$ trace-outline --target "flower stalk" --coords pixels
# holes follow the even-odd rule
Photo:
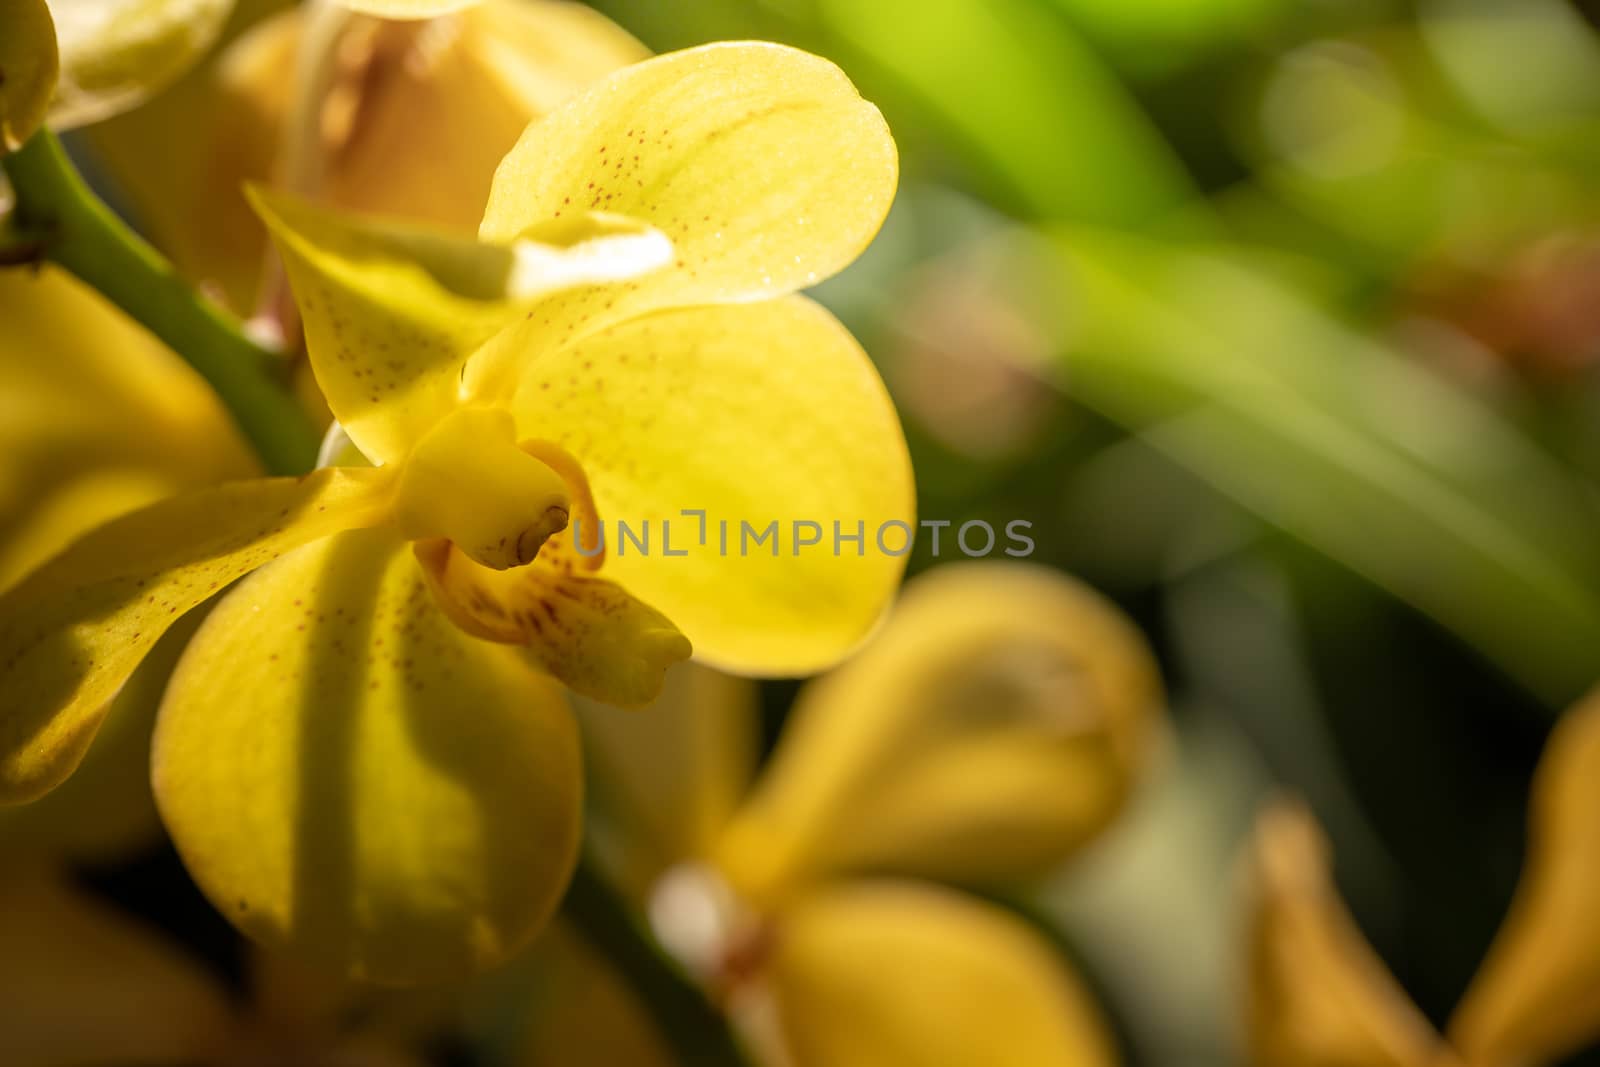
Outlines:
[[[309,418],[285,386],[286,361],[249,338],[229,313],[194,291],[156,250],[132,231],[87,186],[52,133],[41,129],[21,149],[0,159],[15,196],[8,247],[30,250],[29,262],[47,261],[57,264],[100,293],[182,357],[214,388],[270,474],[301,474],[314,464],[318,438]],[[0,263],[11,260],[0,252]]]
[[[683,1064],[699,1067],[747,1067],[751,1062],[717,1007],[713,1005],[642,925],[641,921],[599,872],[587,855],[581,857],[563,905],[563,914],[595,949],[622,974],[678,1059]]]

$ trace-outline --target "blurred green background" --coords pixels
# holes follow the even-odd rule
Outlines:
[[[1132,823],[1065,876],[1045,901],[1125,1022],[1133,1063],[1230,1062],[1237,845],[1262,794],[1284,785],[1308,797],[1332,835],[1339,883],[1366,933],[1426,1013],[1442,1024],[1478,963],[1509,900],[1522,854],[1527,780],[1552,719],[1593,681],[1600,658],[1600,554],[1595,543],[1600,341],[1600,48],[1594,9],[1557,0],[1348,0],[760,0],[604,0],[598,6],[657,50],[740,36],[788,41],[834,58],[886,113],[903,151],[903,191],[884,233],[865,260],[821,291],[881,363],[911,436],[924,515],[1031,519],[1038,555],[1112,594],[1143,626],[1163,656],[1180,736]]]

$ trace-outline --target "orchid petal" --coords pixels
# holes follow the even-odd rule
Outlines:
[[[718,849],[719,860],[739,889],[760,898],[846,871],[887,871],[992,886],[1038,877],[1053,871],[1116,817],[1148,759],[1162,711],[1162,688],[1153,655],[1137,629],[1109,602],[1060,573],[1027,563],[965,563],[938,568],[912,582],[879,635],[846,665],[803,688],[779,748]]]
[[[932,885],[866,881],[809,894],[782,917],[768,974],[794,1067],[925,1067],[981,1063],[991,1067],[1111,1067],[1118,1061],[1106,1022],[1083,984],[1049,945],[1018,919],[992,905]]]
[[[231,483],[165,500],[95,529],[0,598],[0,803],[36,799],[74,770],[104,717],[108,702],[157,640],[180,616],[248,572],[291,549],[342,530],[380,522],[387,517],[390,476],[377,470],[330,468],[309,476]]]
[[[482,243],[438,229],[342,215],[281,194],[256,189],[251,198],[281,252],[304,324],[309,357],[330,408],[354,443],[374,462],[395,461],[461,401],[461,374],[469,354],[551,290],[592,282],[634,277],[660,268],[671,255],[670,245],[659,232],[636,221],[609,215],[579,215],[501,244]]]
[[[217,606],[190,645],[169,687],[154,741],[153,779],[162,817],[190,873],[219,909],[254,939],[326,966],[381,984],[418,984],[458,976],[502,962],[530,940],[553,911],[576,859],[581,782],[576,730],[558,686],[527,666],[509,649],[469,637],[437,611],[409,546],[389,529],[346,533],[292,553],[251,576]]]
[[[663,613],[689,638],[702,662],[742,673],[797,674],[828,667],[869,634],[897,587],[913,532],[914,496],[909,458],[894,408],[866,354],[828,312],[802,296],[753,304],[683,308],[623,323],[531,361],[515,407],[522,432],[552,441],[577,458],[588,478],[606,535],[605,575]],[[621,533],[621,525],[654,541],[644,552]],[[835,548],[834,530],[858,539]]]
[[[1253,901],[1250,919],[1246,1023],[1250,1062],[1267,1067],[1338,1064],[1342,1067],[1415,1067],[1452,1064],[1440,1038],[1369,945],[1336,892],[1329,868],[1328,845],[1308,810],[1287,801],[1267,810],[1259,820],[1251,860]]]
[[[1528,852],[1521,880],[1506,920],[1447,1029],[1453,1044],[1473,1063],[1550,1063],[1593,1042],[1600,1033],[1600,919],[1594,905],[1600,894],[1600,747],[1600,693],[1593,693],[1568,712],[1550,736],[1531,791]]]

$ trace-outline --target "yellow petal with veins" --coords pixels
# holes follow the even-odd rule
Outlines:
[[[1366,941],[1331,883],[1327,845],[1310,813],[1298,804],[1285,802],[1268,809],[1258,822],[1250,863],[1252,899],[1248,933],[1248,971],[1245,990],[1246,1034],[1251,1063],[1266,1067],[1443,1067],[1454,1063],[1439,1038]]]
[[[737,888],[759,897],[792,891],[796,883],[848,869],[888,870],[980,884],[1006,883],[1047,873],[1114,819],[1143,765],[1161,714],[1162,691],[1155,661],[1136,628],[1099,595],[1056,572],[1028,563],[965,563],[938,568],[911,583],[882,631],[853,660],[802,690],[785,736],[719,849],[720,862]]]
[[[575,862],[581,787],[576,730],[558,687],[525,665],[512,650],[470,638],[437,611],[409,547],[389,530],[346,533],[285,557],[234,589],[210,615],[173,676],[155,736],[153,776],[159,808],[187,867],[216,906],[251,937],[381,984],[434,982],[493,965],[524,946],[551,914]]]
[[[549,311],[517,327],[518,340],[501,357],[537,350],[649,310],[700,303],[742,301],[787,294],[825,279],[856,258],[876,234],[890,206],[898,178],[896,147],[878,110],[861,98],[844,74],[827,60],[784,46],[761,43],[720,43],[666,55],[624,68],[529,127],[497,171],[479,234],[487,240],[510,240],[534,226],[586,210],[619,212],[656,226],[670,238],[677,253],[674,268],[616,290],[584,288],[562,296]],[[492,389],[501,372],[486,362],[472,368],[469,386]]]
[[[881,115],[831,62],[795,49],[767,43],[720,43],[658,57],[617,71],[531,126],[497,171],[479,234],[487,240],[509,241],[531,227],[576,211],[597,210],[624,213],[658,226],[673,240],[683,267],[654,284],[650,306],[780,295],[814,283],[852,262],[872,239],[888,211],[897,179],[896,149]]]
[[[18,149],[43,122],[59,71],[59,57],[53,20],[46,0],[9,0],[0,20],[0,154]]]
[[[515,406],[521,432],[551,440],[575,456],[587,475],[605,528],[607,576],[666,615],[689,638],[702,661],[743,673],[800,674],[835,663],[870,631],[898,585],[914,515],[912,476],[902,430],[880,379],[857,343],[828,312],[802,296],[752,304],[685,308],[632,320],[531,360]],[[620,533],[624,523],[636,539],[648,526],[648,554]],[[835,523],[845,537],[863,536],[835,550]],[[507,331],[484,349],[498,346],[515,331]]]
[[[1531,790],[1528,851],[1522,875],[1510,912],[1448,1028],[1449,1037],[1471,1064],[1550,1063],[1593,1042],[1600,1033],[1600,820],[1600,693],[1594,691],[1565,715],[1550,737]]]
[[[221,588],[283,552],[341,530],[380,522],[387,518],[392,480],[388,472],[366,469],[325,469],[310,476],[232,483],[166,500],[98,527],[0,598],[0,804],[35,799],[65,778],[78,763],[105,714],[107,703],[156,641],[183,613],[216,594]]]
[[[520,645],[528,660],[584,696],[622,707],[640,707],[658,696],[666,669],[690,656],[691,645],[668,618],[609,581],[539,559],[529,566],[497,571],[476,564],[445,540],[418,543],[417,555],[443,610],[460,628],[485,640]]]
[[[1109,1067],[1119,1061],[1103,1017],[1082,983],[1038,934],[1001,909],[952,891],[916,883],[868,882],[808,894],[781,917],[768,974],[793,1067],[932,1067],[983,1063],[987,1067]]]
[[[459,402],[461,373],[468,354],[551,289],[639,275],[658,269],[671,254],[663,236],[652,228],[612,216],[584,215],[516,240],[494,245],[420,226],[341,215],[281,194],[255,189],[250,196],[281,252],[305,327],[308,354],[329,407],[353,442],[376,463],[398,460]]]
[[[218,1063],[235,1025],[226,991],[200,965],[159,935],[52,873],[8,866],[0,886],[0,1052],[0,1062],[21,1067],[68,1064],[84,1067],[113,1067],[134,1063]]]

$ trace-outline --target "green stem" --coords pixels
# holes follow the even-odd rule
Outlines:
[[[164,258],[128,228],[83,182],[53,134],[41,129],[17,152],[0,158],[16,198],[11,226],[24,247],[37,245],[37,257],[58,264],[101,293],[186,360],[211,384],[271,474],[300,474],[314,465],[318,440],[309,418],[283,383],[284,361],[243,334],[237,319],[195,292]]]
[[[101,293],[181,355],[210,383],[272,474],[302,474],[314,465],[318,440],[313,426],[282,381],[282,360],[246,337],[235,318],[194,292],[156,251],[130,230],[83,182],[52,133],[40,131],[15,153],[0,158],[16,197],[15,211],[0,226],[0,267],[46,260],[58,264]],[[591,943],[617,966],[685,1067],[751,1067],[725,1018],[661,948],[620,897],[586,859],[579,866],[564,901],[564,913]]]
[[[635,914],[586,857],[579,862],[563,905],[563,913],[593,946],[623,973],[680,1062],[687,1067],[748,1067],[752,1062],[735,1038],[725,1018],[655,941]]]

